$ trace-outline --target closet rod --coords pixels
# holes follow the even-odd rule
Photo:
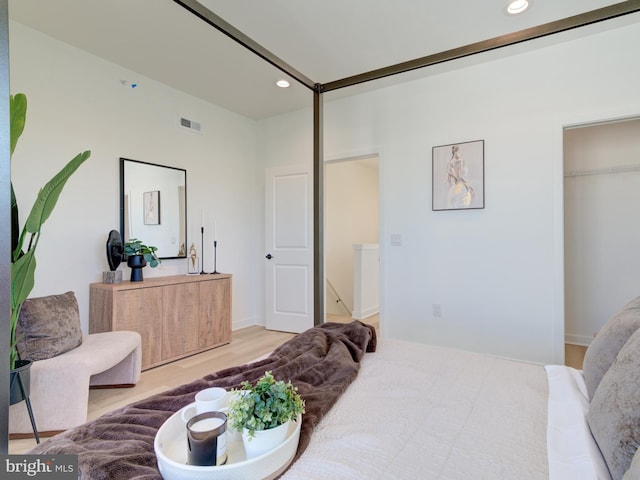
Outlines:
[[[580,176],[595,175],[617,173],[622,173],[635,172],[640,171],[640,165],[630,165],[626,166],[621,166],[605,168],[585,170],[573,170],[564,172],[564,177],[573,177]]]

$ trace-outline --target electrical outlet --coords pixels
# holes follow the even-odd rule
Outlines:
[[[440,304],[433,304],[432,307],[433,317],[442,317],[442,313],[441,306]]]

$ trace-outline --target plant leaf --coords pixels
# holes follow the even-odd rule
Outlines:
[[[42,224],[48,219],[54,208],[65,184],[68,179],[77,169],[90,155],[90,150],[79,154],[73,159],[40,190],[37,198],[26,221],[24,228],[28,233],[39,233]]]
[[[19,93],[10,96],[10,111],[11,115],[10,124],[10,154],[12,155],[15,149],[18,140],[24,129],[26,119],[27,99],[24,94]]]
[[[19,244],[19,214],[17,202],[14,191],[12,183],[11,184],[11,252],[14,252],[17,248]]]
[[[24,130],[26,118],[27,102],[26,95],[19,93],[10,97],[10,155],[12,156],[17,144],[19,138]],[[18,246],[19,232],[19,221],[18,208],[12,183],[11,184],[11,252],[15,251]]]
[[[12,281],[11,290],[11,307],[12,311],[18,308],[27,298],[34,286],[34,275],[36,267],[36,260],[33,248],[11,264],[11,277]]]

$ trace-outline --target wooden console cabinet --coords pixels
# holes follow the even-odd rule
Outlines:
[[[147,369],[228,343],[231,339],[231,275],[227,274],[187,275],[147,278],[140,282],[124,282],[117,284],[94,283],[90,285],[90,301],[89,324],[90,334],[118,330],[130,330],[139,332],[142,337],[142,370]]]

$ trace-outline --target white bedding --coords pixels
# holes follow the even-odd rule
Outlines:
[[[569,367],[557,365],[550,365],[545,367],[549,382],[548,421],[547,438],[550,480],[611,480],[607,466],[591,433],[587,420],[587,415],[589,403],[587,390],[582,372]]]
[[[481,479],[549,479],[546,438],[548,385],[545,369],[540,366],[498,359],[461,351],[389,340],[379,340],[377,353],[365,354],[359,375],[317,427],[305,452],[281,478],[288,480],[365,479],[443,479],[458,480]]]

